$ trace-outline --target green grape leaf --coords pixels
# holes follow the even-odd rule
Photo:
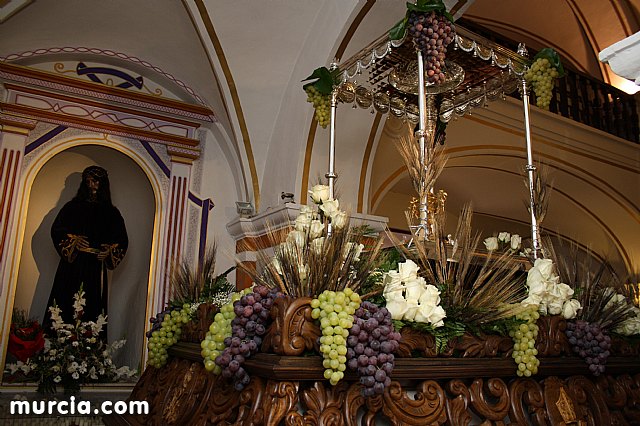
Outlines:
[[[332,72],[325,67],[321,67],[316,69],[315,69],[311,75],[303,80],[301,82],[312,80],[316,80],[302,86],[305,91],[308,86],[314,86],[321,94],[326,95],[331,93],[336,82],[340,74],[339,68],[335,68]]]
[[[558,78],[564,77],[565,72],[561,62],[559,54],[552,48],[544,48],[535,55],[534,60],[541,58],[545,58],[548,59],[552,67],[555,67],[558,73]]]
[[[406,15],[405,18],[401,20],[395,25],[393,26],[389,32],[389,39],[392,40],[399,40],[403,38],[405,33],[407,20]]]
[[[442,0],[418,0],[415,4],[408,2],[406,3],[408,11],[423,12],[429,12],[434,11],[441,15],[445,17],[451,22],[453,22],[453,16],[447,11],[445,6]]]

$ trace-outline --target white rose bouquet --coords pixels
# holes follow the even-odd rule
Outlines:
[[[65,324],[61,317],[61,310],[56,305],[49,307],[51,315],[53,334],[46,337],[44,349],[31,358],[25,363],[20,362],[7,365],[7,370],[12,374],[19,370],[28,377],[32,377],[38,381],[38,391],[44,393],[54,393],[58,386],[63,386],[66,392],[72,392],[79,391],[82,383],[114,382],[124,378],[133,376],[136,372],[125,366],[118,368],[114,365],[111,357],[113,353],[124,345],[125,340],[120,340],[107,345],[99,335],[107,321],[105,316],[100,315],[96,322],[91,321],[83,322],[81,318],[85,303],[83,288],[74,295],[74,324]]]
[[[528,289],[528,297],[520,303],[527,305],[537,305],[539,312],[543,315],[562,315],[567,319],[574,319],[581,308],[580,301],[571,298],[575,291],[566,284],[560,282],[560,277],[556,274],[553,262],[549,259],[536,259],[533,267],[528,271],[526,284]]]
[[[383,295],[387,302],[386,306],[394,320],[412,321],[430,324],[435,328],[443,326],[446,312],[440,305],[440,291],[434,286],[426,283],[424,278],[418,276],[419,267],[411,259],[397,265],[399,270],[392,270],[384,274],[383,283],[384,287]]]

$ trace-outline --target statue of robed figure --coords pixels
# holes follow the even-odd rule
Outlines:
[[[97,166],[90,166],[83,171],[81,184],[75,197],[64,205],[53,222],[51,236],[60,259],[47,307],[55,303],[61,310],[62,319],[67,323],[73,323],[74,317],[73,298],[82,285],[86,301],[82,317],[82,321],[96,321],[100,313],[107,314],[108,300],[108,286],[107,271],[118,266],[124,257],[128,246],[128,239],[124,221],[118,209],[112,204],[107,170]],[[50,317],[47,309],[44,323],[47,328],[51,326]]]

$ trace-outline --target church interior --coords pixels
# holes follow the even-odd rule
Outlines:
[[[51,424],[8,414],[7,403],[20,391],[37,400],[43,390],[67,391],[66,374],[79,398],[105,394],[125,400],[147,400],[151,408],[147,415],[67,416],[68,424],[218,424],[295,425],[410,424],[640,424],[640,44],[640,3],[636,0],[586,1],[400,0],[158,0],[154,1],[0,0],[0,363],[0,424]],[[81,354],[72,370],[54,363],[53,356],[78,342],[64,339],[85,325],[99,351],[113,347],[113,359],[88,372]],[[385,348],[366,375],[348,340],[361,315],[374,317]],[[343,340],[331,358],[326,328],[323,324],[325,300],[355,302]],[[606,365],[577,347],[587,324],[596,324],[608,358]],[[428,297],[408,301],[415,282],[437,294],[434,310],[405,315]],[[476,299],[500,299],[503,289],[514,293],[474,312],[497,321],[462,321]],[[265,311],[260,338],[237,326],[258,320]],[[548,292],[534,296],[534,273],[542,274]],[[564,290],[565,304],[544,303]],[[16,330],[27,329],[31,336],[16,344]],[[320,269],[336,283],[317,282]],[[219,342],[218,319],[229,328]],[[246,298],[253,312],[241,321]],[[237,368],[234,337],[244,365]],[[205,298],[214,289],[227,298]],[[605,315],[616,302],[615,320]],[[604,276],[617,283],[605,289]],[[182,278],[191,288],[176,288]]]

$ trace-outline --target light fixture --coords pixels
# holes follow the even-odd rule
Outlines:
[[[251,217],[254,213],[255,211],[253,206],[251,202],[241,201],[236,201],[236,210],[238,214],[242,217]]]
[[[285,192],[281,192],[281,198],[285,204],[288,203],[293,203],[294,201],[294,194],[292,193]]]

